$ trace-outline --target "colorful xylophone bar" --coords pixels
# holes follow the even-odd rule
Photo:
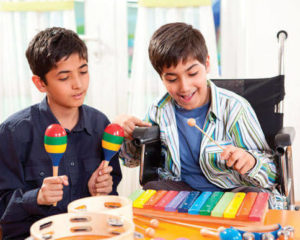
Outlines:
[[[129,197],[133,202],[134,212],[143,213],[147,214],[148,213],[154,214],[158,211],[164,211],[167,215],[172,216],[175,214],[186,214],[200,216],[209,216],[215,219],[226,219],[251,222],[259,222],[263,221],[267,209],[269,194],[262,192],[257,193],[255,192],[244,193],[240,192],[236,193],[230,192],[198,192],[194,191],[190,192],[186,191],[169,191],[161,190],[157,191],[153,190],[138,190],[130,195]],[[152,212],[147,212],[149,210]]]

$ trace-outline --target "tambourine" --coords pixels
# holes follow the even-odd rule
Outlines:
[[[91,240],[98,239],[125,240],[134,240],[134,225],[132,221],[124,217],[105,213],[66,213],[64,214],[60,214],[47,217],[36,222],[31,226],[30,231],[31,236],[30,239],[39,240],[55,239],[58,240]]]
[[[133,219],[132,201],[129,199],[124,197],[116,196],[95,196],[91,197],[88,197],[79,199],[72,202],[68,205],[68,212],[77,212],[100,213],[105,213],[114,214],[116,215],[123,216],[131,220]]]
[[[233,227],[228,228],[220,227],[216,232],[204,228],[200,232],[202,236],[215,236],[222,240],[264,240],[287,239],[293,239],[294,235],[294,228],[291,226],[287,226],[283,227],[279,224],[275,224],[273,225],[260,226],[250,227],[252,226],[245,227],[241,227],[237,228]]]

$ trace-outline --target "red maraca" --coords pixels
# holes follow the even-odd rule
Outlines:
[[[53,176],[58,176],[58,168],[60,161],[64,154],[67,146],[67,135],[65,129],[58,124],[52,124],[46,129],[44,137],[44,144],[46,152],[48,153],[52,161],[53,171]],[[56,202],[52,205],[56,206]]]
[[[107,167],[109,162],[114,155],[118,152],[124,139],[124,131],[122,127],[120,125],[112,123],[107,126],[104,130],[102,141],[102,147],[104,151],[104,167]]]

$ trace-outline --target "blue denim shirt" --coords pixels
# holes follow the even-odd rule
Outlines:
[[[72,131],[66,130],[68,139],[66,152],[60,162],[59,169],[59,175],[67,175],[69,180],[69,186],[64,186],[63,191],[63,199],[57,203],[57,207],[51,206],[42,206],[37,204],[37,194],[45,177],[52,176],[52,163],[50,158],[44,148],[44,134],[47,127],[51,124],[59,123],[49,108],[46,97],[40,104],[36,104],[13,115],[0,125],[0,223],[3,229],[4,239],[8,239],[17,238],[22,239],[29,235],[29,229],[32,223],[41,218],[51,215],[66,212],[68,203],[79,198],[90,196],[87,184],[91,175],[99,165],[104,158],[101,143],[102,135],[105,128],[109,123],[108,118],[102,113],[97,110],[85,105],[79,108],[80,113],[78,122]],[[117,194],[116,188],[122,177],[118,159],[115,155],[109,164],[114,168],[111,174],[113,178],[113,190],[111,194]]]

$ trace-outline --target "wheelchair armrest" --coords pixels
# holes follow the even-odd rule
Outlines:
[[[157,170],[162,164],[161,154],[161,150],[160,131],[159,126],[156,125],[151,127],[136,127],[133,132],[133,144],[140,149],[141,154],[140,165],[140,172],[139,176],[140,184],[143,185],[150,181],[157,180],[159,176]]]
[[[277,154],[281,155],[284,154],[284,148],[292,145],[292,143],[294,140],[295,135],[295,131],[294,127],[284,127],[276,134],[275,138],[275,142],[276,150]]]
[[[133,132],[133,144],[138,147],[142,146],[140,145],[151,143],[160,140],[160,133],[159,126],[155,125],[154,126],[148,127],[136,127]]]

